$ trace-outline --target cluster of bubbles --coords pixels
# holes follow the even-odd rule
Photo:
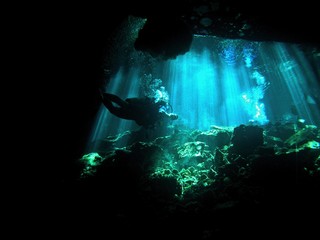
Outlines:
[[[256,80],[256,86],[251,89],[251,91],[242,94],[242,100],[243,98],[245,104],[244,105],[247,112],[252,118],[250,121],[257,122],[261,124],[265,124],[269,122],[266,115],[265,110],[264,104],[260,100],[263,99],[265,92],[268,87],[270,83],[265,80],[264,76],[261,75],[258,71],[254,71],[252,74],[252,78]]]
[[[155,100],[155,102],[163,101],[168,103],[169,101],[169,95],[165,88],[161,79],[154,78],[153,79],[151,74],[145,74],[140,80],[140,85],[142,89],[144,96],[145,96],[156,99]]]

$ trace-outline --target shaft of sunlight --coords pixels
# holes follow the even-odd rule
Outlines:
[[[148,93],[140,87],[142,80],[147,79],[144,84],[154,95],[154,90],[161,90],[179,117],[173,124],[178,127],[201,130],[209,130],[213,125],[233,127],[243,124],[266,124],[270,122],[288,122],[303,119],[309,124],[319,124],[320,115],[319,108],[319,76],[314,69],[319,63],[319,59],[310,62],[299,48],[293,44],[272,42],[253,42],[242,40],[223,39],[215,37],[195,37],[189,52],[174,59],[165,61],[158,61],[141,54],[132,54],[133,65],[119,66],[119,70],[112,78],[104,91],[113,93],[124,99],[128,97],[139,97]],[[88,146],[92,150],[97,149],[99,141],[103,141],[105,137],[119,134],[138,127],[133,121],[123,120],[112,115],[101,104]]]
[[[104,140],[108,136],[115,135],[126,131],[131,130],[136,126],[134,122],[127,120],[118,118],[110,113],[101,103],[91,135],[91,137],[88,143],[87,150],[88,152],[93,151],[99,148],[100,142]],[[130,97],[134,97],[139,95],[139,81],[140,69],[136,68],[132,68],[126,72],[124,68],[120,68],[116,75],[111,79],[109,84],[105,87],[105,92],[112,93],[124,99]]]

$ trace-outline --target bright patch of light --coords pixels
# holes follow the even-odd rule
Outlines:
[[[81,162],[82,161],[87,165],[92,166],[96,166],[100,164],[102,160],[102,158],[98,153],[94,152],[92,153],[86,154],[81,158]]]
[[[310,141],[304,145],[307,147],[313,149],[320,149],[320,143],[316,141]]]

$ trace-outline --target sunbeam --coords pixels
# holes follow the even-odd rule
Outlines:
[[[309,124],[319,124],[320,115],[318,107],[319,102],[319,86],[316,73],[312,70],[312,64],[319,64],[309,62],[297,45],[274,42],[253,42],[242,40],[223,39],[215,37],[208,37],[194,36],[191,48],[189,52],[174,59],[165,61],[158,61],[149,56],[141,54],[133,54],[128,56],[134,64],[127,64],[121,67],[112,77],[103,91],[115,94],[122,98],[142,96],[162,90],[172,107],[173,111],[179,115],[179,119],[173,123],[174,127],[202,130],[208,130],[213,126],[235,127],[242,124],[252,124],[263,125],[270,122],[302,120]],[[123,120],[112,115],[101,105],[89,142],[91,152],[99,146],[98,142],[109,136],[140,129],[133,121]],[[157,85],[152,85],[150,81],[158,81]],[[147,75],[150,79],[148,84],[145,80]]]

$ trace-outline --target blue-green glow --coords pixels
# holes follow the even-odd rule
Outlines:
[[[141,84],[146,75],[155,80],[160,80],[162,90],[153,92],[169,100],[174,112],[178,114],[180,118],[172,123],[178,126],[202,130],[208,130],[212,125],[225,126],[236,126],[249,123],[262,124],[279,121],[297,121],[303,118],[306,124],[319,124],[320,115],[319,108],[315,100],[319,95],[319,72],[314,71],[313,65],[319,66],[319,57],[310,61],[296,45],[276,42],[253,42],[242,40],[229,40],[213,37],[199,37],[195,36],[190,51],[173,60],[161,61],[142,54],[138,54],[134,51],[119,62],[127,63],[129,58],[133,64],[124,64],[112,77],[105,90],[118,95],[123,98],[141,96],[146,93]],[[102,105],[90,140],[91,144],[108,136],[139,128],[133,121],[123,120],[112,116]],[[151,63],[147,67],[145,63],[147,58]],[[89,150],[95,150],[95,146]]]
[[[92,153],[86,154],[81,158],[81,162],[82,161],[87,165],[92,166],[96,166],[100,164],[102,160],[102,158],[98,153],[94,152]]]
[[[233,40],[219,40],[212,38],[210,42],[208,39],[195,38],[193,45],[202,45],[205,41],[208,45],[202,48],[201,52],[191,51],[169,63],[169,77],[171,85],[171,91],[173,104],[178,111],[182,109],[179,113],[182,117],[183,124],[189,127],[204,130],[209,129],[211,125],[230,126],[234,126],[251,121],[255,121],[260,124],[268,122],[263,101],[264,93],[269,84],[260,71],[252,67],[254,56],[253,52],[258,51],[259,43],[251,44],[249,49],[247,41]]]

